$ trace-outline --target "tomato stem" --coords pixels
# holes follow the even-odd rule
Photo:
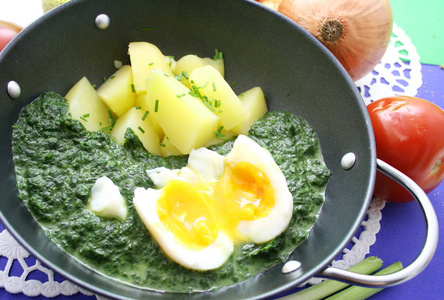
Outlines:
[[[431,174],[434,175],[438,173],[441,167],[443,158],[442,156],[439,160],[438,158],[438,160],[433,167],[431,171]]]

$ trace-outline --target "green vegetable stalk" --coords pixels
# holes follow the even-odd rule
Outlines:
[[[280,299],[297,299],[310,300],[327,299],[332,300],[345,299],[350,300],[365,299],[382,290],[382,288],[368,288],[357,286],[350,286],[350,284],[329,279],[318,284],[288,296]],[[382,267],[382,259],[375,257],[369,257],[346,270],[356,273],[363,274],[371,274]],[[396,272],[402,268],[401,262],[397,262],[374,274],[375,276],[380,275],[384,275]]]
[[[355,300],[362,299],[366,299],[371,296],[382,290],[384,288],[368,288],[357,286],[352,286],[332,296],[327,298],[328,300],[351,299]],[[393,273],[398,271],[402,269],[402,262],[397,262],[393,264],[374,274],[376,276],[381,275],[385,275]]]
[[[283,298],[284,299],[300,299],[309,300],[322,299],[331,295],[351,285],[350,284],[328,279],[318,284],[305,289],[301,291]],[[370,274],[376,271],[382,267],[382,261],[380,258],[371,256],[365,259],[361,262],[347,269],[348,271],[361,274]]]

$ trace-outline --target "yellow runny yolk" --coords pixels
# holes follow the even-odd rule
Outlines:
[[[176,239],[189,248],[204,248],[213,242],[217,237],[218,231],[222,230],[231,237],[234,243],[249,242],[236,230],[240,221],[253,221],[267,216],[275,205],[275,194],[269,179],[264,172],[254,165],[247,162],[239,162],[234,164],[227,164],[223,176],[210,183],[200,183],[196,185],[179,180],[171,180],[166,184],[157,204],[157,209],[160,220],[167,229],[174,234]]]
[[[219,229],[218,223],[215,215],[207,199],[206,195],[197,189],[197,187],[187,182],[179,180],[170,180],[165,186],[161,195],[157,203],[157,212],[160,220],[169,232],[173,233],[176,239],[189,248],[202,248],[207,246],[213,242],[217,237]]]

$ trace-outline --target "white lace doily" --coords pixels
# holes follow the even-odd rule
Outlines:
[[[366,104],[381,98],[400,94],[414,96],[422,85],[421,65],[416,49],[402,29],[394,24],[392,38],[386,53],[380,62],[370,74],[356,82],[356,83]],[[22,293],[27,296],[37,296],[41,295],[49,298],[61,295],[69,296],[80,292],[86,295],[95,295],[65,279],[60,281],[55,280],[53,271],[45,267],[37,260],[29,259],[30,255],[22,246],[17,243],[6,229],[0,235],[0,257],[7,261],[0,273],[0,287],[11,293]],[[358,237],[353,238],[351,247],[344,249],[341,259],[333,261],[331,265],[338,268],[345,269],[363,260],[370,251],[370,247],[376,242],[376,235],[380,229],[381,211],[385,205],[385,201],[374,198],[368,210],[366,220],[362,223],[362,227]],[[27,278],[33,272],[40,272],[47,277],[47,282]],[[17,263],[21,266],[23,273],[19,276],[11,274],[12,265]],[[316,284],[323,279],[313,278],[308,281],[309,284]],[[105,298],[97,295],[98,300]]]

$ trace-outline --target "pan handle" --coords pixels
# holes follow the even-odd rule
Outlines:
[[[384,275],[363,275],[332,267],[328,267],[319,274],[320,277],[325,277],[357,285],[371,287],[387,287],[396,285],[404,282],[418,275],[428,264],[431,260],[435,252],[438,242],[439,230],[437,216],[431,203],[424,191],[411,179],[396,169],[381,160],[377,159],[377,166],[379,171],[388,176],[399,183],[412,194],[421,207],[425,219],[427,232],[423,248],[418,256],[411,264],[399,271],[392,274]]]

